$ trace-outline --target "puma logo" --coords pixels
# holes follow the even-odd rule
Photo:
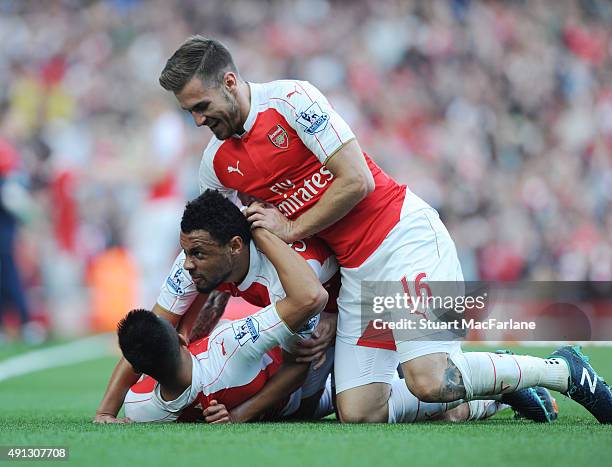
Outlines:
[[[297,89],[297,87],[294,87],[294,91],[291,92],[286,95],[287,98],[291,98],[292,95],[297,94],[301,95],[301,94]]]
[[[244,174],[240,171],[239,166],[239,161],[240,163],[239,159],[236,163],[236,167],[232,167],[231,165],[228,165],[227,170],[230,174],[234,172],[236,172],[240,174],[242,176],[244,176]]]

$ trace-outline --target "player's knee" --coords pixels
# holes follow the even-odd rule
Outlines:
[[[434,353],[411,360],[402,364],[402,368],[408,389],[420,400],[424,402],[449,402],[463,398],[465,395],[460,372],[450,359],[448,353]]]
[[[352,389],[338,394],[336,400],[339,418],[342,423],[386,423],[388,420],[388,408],[389,390],[388,385],[378,384],[373,384]]]
[[[466,403],[464,403],[446,412],[442,415],[441,420],[451,422],[461,422],[469,420],[470,412],[469,405]]]
[[[423,402],[440,402],[442,379],[432,374],[425,374],[421,373],[421,374],[406,376],[406,382],[407,386],[414,396]]]
[[[374,410],[375,411],[364,410],[363,408],[338,404],[338,412],[341,423],[386,423],[388,419],[386,411],[383,417],[380,411]]]

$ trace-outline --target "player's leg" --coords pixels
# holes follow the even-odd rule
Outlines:
[[[314,371],[312,364],[309,370],[303,385],[296,391],[292,395],[288,403],[283,410],[282,417],[286,419],[305,420],[315,420],[326,416],[334,412],[334,405],[331,372],[334,360],[334,346],[326,351],[326,359],[323,365]]]
[[[584,406],[602,423],[612,423],[612,393],[607,385],[596,373],[582,354],[574,348],[565,347],[556,352],[549,358],[481,352],[462,352],[460,348],[447,350],[442,342],[419,342],[403,341],[396,344],[408,388],[421,400],[429,402],[447,402],[459,399],[485,399],[493,395],[512,393],[525,388],[539,386],[569,395]],[[433,265],[426,260],[421,262],[432,280],[462,280],[454,243],[439,218],[428,212],[427,217],[435,236],[437,258]]]
[[[340,421],[347,423],[386,423],[388,419],[388,402],[391,392],[391,383],[395,377],[398,361],[396,352],[392,350],[360,346],[337,339],[336,344],[335,368],[336,402]]]
[[[523,389],[512,394],[513,398],[507,400],[503,397],[498,400],[476,400],[465,402],[461,400],[450,402],[424,402],[416,398],[408,389],[404,380],[399,378],[392,383],[391,394],[389,400],[389,423],[408,423],[431,420],[462,421],[482,420],[490,417],[507,408],[512,408],[520,417],[537,422],[551,422],[556,420],[558,412],[555,401],[547,390],[541,387]]]
[[[386,383],[369,383],[369,384],[349,389],[337,394],[336,401],[341,423],[385,423],[388,419],[388,407],[387,403],[390,393],[390,385]]]
[[[317,419],[327,415],[333,411],[333,404],[331,396],[331,372],[333,367],[335,348],[331,347],[326,351],[325,360],[322,366],[315,370],[313,365],[311,365],[304,383],[301,388],[300,401],[299,408],[295,413],[291,414],[291,418],[304,419]],[[330,393],[326,394],[328,386]],[[323,413],[329,411],[328,413]]]
[[[311,419],[317,420],[332,414],[335,408],[334,403],[334,390],[332,384],[331,374],[326,381],[325,387],[322,393],[319,398],[318,404],[311,417]]]
[[[412,423],[422,421],[436,420],[440,419],[448,412],[462,405],[466,404],[462,400],[447,403],[445,402],[437,403],[439,402],[430,403],[424,402],[415,397],[408,389],[404,380],[397,378],[391,384],[391,390],[388,402],[388,423]]]
[[[413,343],[409,346],[398,346],[401,350],[402,367],[409,389],[422,400],[430,402],[447,402],[460,399],[486,398],[491,395],[513,392],[529,387],[540,386],[560,392],[567,392],[569,374],[567,365],[559,359],[544,359],[530,356],[499,354],[484,352],[462,352],[458,344],[451,344],[444,351],[445,343]],[[425,352],[424,347],[429,347],[433,351],[419,355],[418,351]]]

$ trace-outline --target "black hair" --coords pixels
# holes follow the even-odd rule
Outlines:
[[[118,340],[123,355],[136,371],[144,373],[160,381],[168,381],[176,377],[181,362],[180,347],[177,333],[170,323],[150,311],[143,309],[133,309],[119,323],[117,327]]]
[[[251,237],[250,225],[243,214],[237,206],[219,192],[215,190],[207,190],[186,205],[181,222],[181,229],[183,233],[188,234],[196,230],[206,231],[211,237],[221,245],[226,245],[234,236],[240,236],[246,246],[250,243]]]
[[[159,82],[164,89],[176,93],[180,92],[193,77],[198,77],[207,85],[217,87],[223,83],[223,78],[226,72],[231,71],[239,75],[237,68],[229,51],[223,44],[216,40],[199,35],[195,35],[187,39],[168,60],[159,78]]]

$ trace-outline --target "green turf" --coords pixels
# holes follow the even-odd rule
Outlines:
[[[116,359],[106,358],[86,363],[39,372],[0,383],[0,445],[65,445],[70,447],[70,461],[58,465],[143,466],[167,465],[178,467],[192,462],[204,466],[299,466],[324,465],[379,466],[462,465],[518,466],[531,465],[560,466],[603,465],[612,457],[612,429],[599,424],[577,404],[559,396],[560,420],[550,426],[512,420],[508,413],[483,422],[459,424],[434,423],[410,425],[342,425],[330,420],[316,423],[284,423],[223,426],[188,425],[92,425],[90,421]],[[612,380],[612,348],[587,348],[595,368]],[[522,349],[521,352],[545,356],[550,349]],[[40,464],[20,461],[18,465]]]
[[[3,360],[13,356],[19,355],[29,351],[40,350],[46,348],[56,346],[65,343],[70,342],[66,339],[53,339],[37,345],[29,345],[20,341],[13,342],[9,343],[0,342],[0,362]]]

